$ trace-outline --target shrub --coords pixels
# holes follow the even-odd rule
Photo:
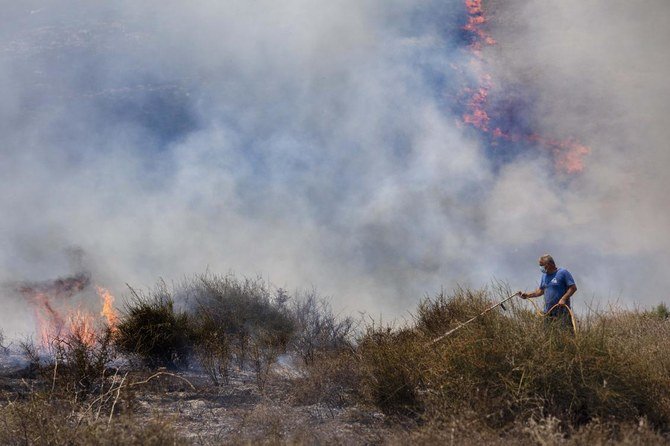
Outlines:
[[[553,416],[566,425],[580,425],[594,418],[633,421],[645,416],[656,427],[670,428],[670,376],[666,373],[670,366],[670,327],[659,320],[652,320],[637,313],[617,313],[588,316],[576,337],[565,331],[547,329],[542,320],[516,303],[511,303],[509,312],[491,311],[440,342],[432,344],[431,340],[497,301],[488,291],[457,290],[452,296],[441,295],[420,303],[415,324],[406,328],[371,327],[360,341],[358,350],[364,375],[363,389],[369,400],[388,413],[412,413],[434,418],[447,418],[459,413],[475,413],[487,425],[500,427],[539,414],[544,417]]]
[[[165,367],[173,369],[187,366],[193,338],[192,328],[187,314],[176,310],[174,300],[163,281],[147,294],[139,293],[131,289],[133,298],[127,303],[115,336],[116,343],[121,351],[139,356],[150,367]]]
[[[291,313],[296,329],[291,344],[292,349],[308,364],[313,362],[317,353],[328,354],[352,347],[352,338],[355,328],[353,319],[349,317],[338,319],[333,313],[327,300],[319,298],[314,290],[295,299],[291,307]]]
[[[660,303],[660,304],[656,306],[653,310],[652,314],[659,318],[664,320],[670,318],[670,310],[665,303]]]
[[[270,367],[279,353],[285,351],[294,331],[294,324],[284,304],[284,300],[275,298],[261,279],[249,279],[239,280],[232,276],[202,275],[182,284],[179,291],[190,300],[190,310],[193,315],[196,350],[200,361],[215,385],[227,378],[227,371],[231,361],[234,357],[242,368],[249,360],[256,373],[258,385],[262,387]]]
[[[60,391],[81,396],[96,391],[104,386],[108,369],[116,355],[112,343],[112,335],[110,329],[102,329],[93,336],[87,335],[83,338],[81,333],[74,333],[61,337],[54,338],[50,343],[51,351],[50,358],[46,365],[42,367],[42,374],[47,374],[52,380],[52,390],[57,386]]]

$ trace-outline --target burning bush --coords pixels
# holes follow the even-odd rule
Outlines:
[[[79,394],[88,394],[104,386],[107,371],[116,354],[113,347],[111,330],[103,329],[95,334],[94,338],[88,337],[84,338],[75,334],[70,334],[65,337],[53,339],[51,343],[52,356],[46,369],[52,376],[52,386],[58,385],[63,392]]]
[[[176,310],[173,298],[164,282],[159,282],[155,289],[151,290],[146,294],[132,290],[133,298],[126,304],[125,313],[118,325],[115,337],[115,341],[121,351],[139,356],[148,366],[155,367],[179,368],[187,365],[192,343],[192,327],[187,314]]]

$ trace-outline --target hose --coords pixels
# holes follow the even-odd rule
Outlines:
[[[573,328],[573,332],[576,334],[577,332],[576,319],[572,310],[567,304],[558,303],[553,306],[545,313],[542,312],[534,301],[529,299],[526,299],[533,305],[539,317],[546,317],[550,315],[554,309],[563,306],[567,309],[570,317],[571,324]]]

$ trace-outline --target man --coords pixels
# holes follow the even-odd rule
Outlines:
[[[544,311],[549,321],[554,321],[558,322],[562,325],[572,328],[569,311],[565,306],[570,306],[570,298],[577,290],[576,284],[570,272],[562,268],[557,268],[554,260],[550,255],[546,254],[539,258],[539,264],[542,274],[539,289],[529,293],[523,292],[519,296],[524,299],[537,297],[545,295],[545,304]]]

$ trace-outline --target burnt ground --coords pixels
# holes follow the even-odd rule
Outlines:
[[[125,405],[132,405],[132,417],[139,424],[158,420],[172,426],[190,443],[206,445],[214,444],[267,443],[338,444],[366,444],[385,443],[403,431],[398,425],[372,407],[367,407],[343,397],[336,403],[324,401],[305,400],[304,384],[306,376],[286,361],[274,365],[264,385],[260,387],[252,370],[232,369],[227,383],[214,386],[205,372],[194,369],[178,372],[159,371],[160,375],[133,389]],[[0,355],[0,391],[4,396],[25,394],[33,388],[36,381],[34,374],[19,354]],[[128,365],[118,368],[118,376],[128,373],[137,373],[133,380],[142,380],[138,376],[152,377],[154,372],[124,369]]]
[[[354,404],[337,406],[323,402],[305,405],[296,401],[294,385],[298,385],[298,378],[277,365],[262,390],[256,383],[254,373],[247,371],[234,371],[228,383],[217,387],[211,385],[204,374],[193,372],[179,374],[194,384],[195,390],[171,376],[164,392],[148,392],[138,397],[140,417],[168,417],[183,435],[197,444],[209,444],[275,441],[318,443],[365,444],[382,442],[392,429],[385,416],[371,408]]]

